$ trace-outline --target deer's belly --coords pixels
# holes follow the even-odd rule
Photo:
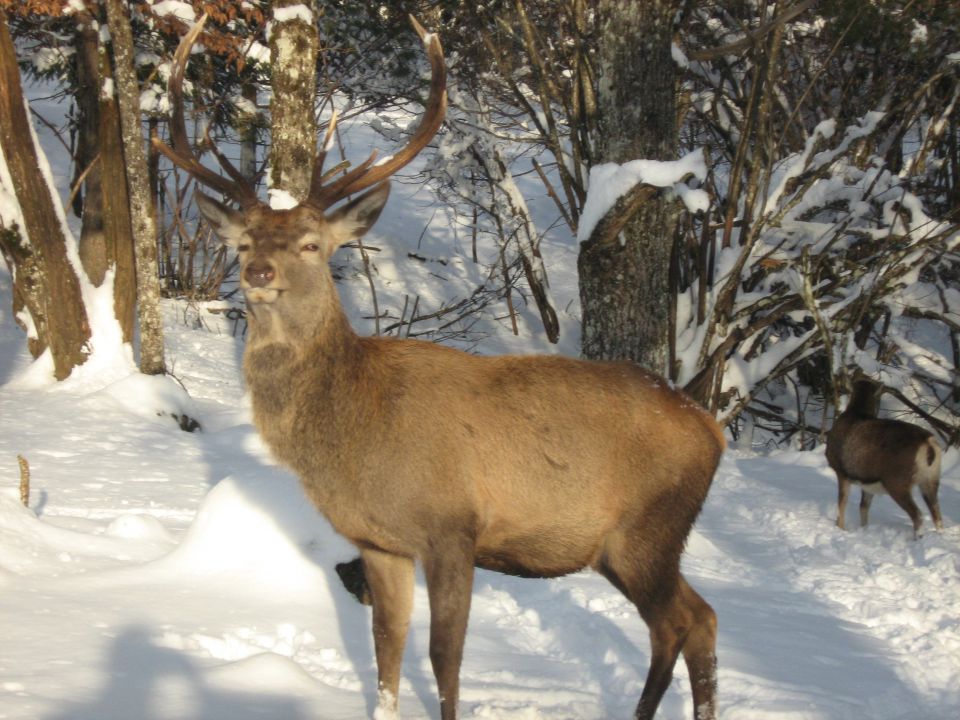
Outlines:
[[[477,567],[509,575],[527,578],[550,578],[563,576],[581,570],[587,563],[577,563],[566,565],[558,563],[547,565],[540,562],[532,563],[528,561],[519,559],[510,555],[493,553],[478,555],[474,562]]]
[[[521,533],[512,533],[497,537],[490,534],[480,538],[475,555],[475,565],[484,569],[524,577],[557,577],[581,570],[594,562],[598,544],[591,538],[552,528],[540,528]]]
[[[881,481],[866,481],[854,480],[855,483],[860,486],[863,491],[875,495],[884,495],[888,494]]]

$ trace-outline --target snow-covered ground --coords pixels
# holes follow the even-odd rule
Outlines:
[[[368,611],[343,590],[332,567],[354,553],[306,503],[293,477],[272,463],[251,425],[238,368],[241,344],[224,317],[203,313],[204,323],[184,322],[184,307],[167,306],[168,361],[190,394],[203,431],[189,434],[153,409],[168,406],[171,386],[135,376],[103,388],[88,380],[36,388],[22,381],[27,360],[22,338],[10,321],[8,276],[0,276],[0,444],[0,718],[24,720],[224,720],[370,717],[376,704],[376,678]],[[960,471],[956,453],[948,453],[941,499],[947,529],[913,542],[906,516],[885,497],[875,503],[869,529],[842,532],[833,527],[835,484],[821,452],[760,455],[730,449],[688,547],[684,572],[719,613],[720,717],[732,720],[769,718],[954,720],[960,708]],[[550,581],[523,580],[480,571],[477,576],[463,672],[462,710],[465,718],[628,718],[641,690],[650,654],[644,628],[631,605],[600,577],[587,573]],[[402,683],[401,711],[405,718],[437,718],[434,683],[427,655],[428,612],[421,579]],[[682,662],[659,717],[688,718],[693,712]],[[19,505],[17,454],[30,461],[31,509]]]

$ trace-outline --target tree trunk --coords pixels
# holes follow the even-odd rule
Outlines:
[[[255,183],[257,172],[257,144],[258,140],[256,104],[258,99],[257,87],[251,78],[241,85],[241,94],[246,104],[253,108],[253,113],[244,112],[241,116],[238,130],[240,145],[240,163],[239,168],[241,175],[252,183]]]
[[[76,67],[78,80],[76,95],[80,116],[80,141],[77,164],[79,173],[86,172],[81,234],[79,244],[80,258],[89,279],[97,288],[102,284],[108,269],[114,268],[114,312],[121,327],[124,342],[132,342],[136,318],[136,275],[129,200],[119,115],[115,95],[101,91],[105,84],[112,82],[112,75],[105,47],[99,41],[100,34],[90,15],[83,13],[77,15],[78,26]]]
[[[156,224],[152,205],[147,160],[140,118],[139,99],[139,86],[134,67],[134,50],[130,19],[121,0],[106,0],[108,23],[113,45],[115,80],[118,94],[123,148],[126,161],[126,179],[135,251],[140,335],[140,371],[146,374],[161,374],[165,372],[162,320],[160,309],[160,286],[158,273]]]
[[[593,359],[627,359],[666,375],[669,340],[669,313],[671,301],[668,278],[677,212],[674,201],[659,194],[638,207],[624,202],[612,211],[632,213],[622,232],[613,242],[601,240],[597,233],[581,244],[578,262],[582,316],[582,343],[584,356]],[[671,53],[673,21],[679,3],[675,0],[599,0],[597,7],[599,22],[598,92],[599,134],[597,141],[598,162],[622,163],[641,158],[660,160],[675,159],[677,146],[674,62]]]
[[[59,381],[69,376],[73,368],[85,361],[89,353],[90,328],[76,272],[67,255],[67,238],[55,203],[59,202],[40,169],[38,150],[34,144],[26,109],[14,47],[7,26],[6,13],[0,9],[0,145],[10,176],[13,191],[22,214],[24,228],[6,227],[0,221],[0,248],[13,273],[15,282],[15,304],[28,309],[37,335],[29,345],[34,358],[49,347],[53,359],[55,376]]]
[[[286,191],[298,202],[303,200],[309,192],[317,140],[316,122],[314,108],[316,89],[316,63],[319,41],[315,18],[315,3],[311,0],[273,0],[273,31],[269,39],[272,72],[271,129],[272,142],[269,161],[270,168],[269,189]],[[311,15],[309,23],[304,16],[291,9],[296,6],[308,7]]]
[[[90,14],[85,12],[76,14],[77,27],[75,37],[74,69],[76,76],[74,98],[78,112],[77,126],[78,130],[75,163],[74,184],[83,180],[77,191],[73,209],[75,214],[83,220],[78,249],[82,265],[88,277],[95,286],[100,286],[107,270],[106,246],[102,226],[102,205],[99,130],[99,33]]]

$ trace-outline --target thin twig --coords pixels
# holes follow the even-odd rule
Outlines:
[[[411,334],[414,323],[417,319],[416,315],[418,308],[420,297],[419,293],[415,298],[413,308],[412,306],[410,317],[407,328],[405,337],[409,338]]]
[[[98,152],[79,176],[72,187],[70,195],[64,205],[64,213],[67,213],[87,176],[101,157],[101,152]]]
[[[533,166],[545,187],[549,196],[554,202],[571,232],[576,234],[577,230],[576,224],[568,212],[566,207],[559,199],[554,188],[547,177],[538,161],[535,158],[532,162]]]
[[[505,246],[501,243],[500,252],[500,258],[502,266],[503,278],[504,282],[505,298],[508,307],[510,320],[511,320],[512,331],[515,337],[519,335],[518,324],[516,318],[516,311],[513,302],[509,273],[505,253]]]
[[[360,251],[363,260],[364,272],[367,278],[370,287],[374,309],[375,333],[378,337],[381,333],[380,326],[380,317],[379,312],[378,299],[370,267],[369,256],[366,249],[363,244],[362,238],[357,238],[357,245]]]

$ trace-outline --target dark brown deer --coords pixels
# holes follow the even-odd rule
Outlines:
[[[909,516],[913,524],[914,538],[918,538],[922,522],[921,514],[911,494],[913,486],[919,486],[937,529],[942,529],[942,520],[937,497],[940,477],[941,450],[932,433],[915,425],[901,421],[877,418],[883,386],[869,380],[859,379],[854,382],[849,402],[845,410],[836,419],[827,436],[826,455],[829,464],[837,475],[839,485],[837,526],[845,530],[845,511],[851,484],[856,482],[861,487],[860,516],[861,526],[867,526],[870,505],[875,494],[888,494]]]
[[[431,612],[429,652],[438,686],[442,720],[456,718],[461,664],[475,567],[530,577],[554,577],[589,567],[604,575],[637,606],[650,631],[653,658],[635,717],[652,719],[682,651],[691,679],[696,718],[712,720],[716,713],[716,613],[683,579],[678,569],[684,543],[706,497],[725,444],[719,425],[694,402],[659,378],[627,362],[590,362],[560,357],[522,356],[479,357],[427,342],[355,335],[342,311],[328,262],[335,249],[369,231],[387,200],[390,175],[410,161],[433,137],[445,113],[445,72],[439,39],[422,31],[433,73],[424,119],[406,147],[382,165],[370,159],[353,169],[323,174],[324,150],[319,153],[308,198],[292,210],[274,210],[257,200],[255,190],[221,157],[228,179],[202,166],[186,138],[180,82],[199,23],[180,45],[171,79],[173,148],[158,146],[172,161],[240,204],[240,211],[198,193],[200,209],[221,238],[238,250],[250,324],[243,369],[252,400],[254,423],[278,459],[297,473],[309,498],[339,532],[359,548],[371,599],[381,709],[394,713],[413,596],[415,561],[423,564]]]

